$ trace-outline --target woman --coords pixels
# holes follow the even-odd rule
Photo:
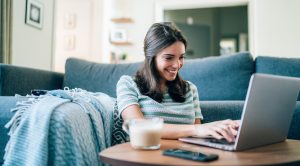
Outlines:
[[[176,139],[180,137],[194,136],[201,137],[213,137],[219,139],[225,138],[228,142],[233,142],[237,133],[239,125],[237,121],[228,120],[212,122],[212,123],[201,124],[202,115],[200,110],[198,92],[196,86],[192,83],[181,78],[178,73],[184,63],[184,56],[187,46],[186,40],[178,29],[172,23],[156,23],[152,25],[148,31],[144,40],[144,47],[145,59],[143,67],[138,71],[134,77],[126,76],[121,77],[117,85],[117,100],[119,112],[124,120],[131,119],[149,117],[159,117],[163,118],[165,123],[163,129],[162,138],[169,139]]]

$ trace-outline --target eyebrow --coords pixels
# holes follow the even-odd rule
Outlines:
[[[173,54],[164,54],[162,55],[175,56],[174,54]],[[184,53],[179,56],[184,56],[186,54]]]

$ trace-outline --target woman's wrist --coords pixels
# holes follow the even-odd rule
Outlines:
[[[195,126],[196,125],[184,125],[168,124],[164,124],[162,136],[162,138],[169,139],[177,139],[183,137],[196,136],[197,134],[197,130]]]
[[[192,136],[198,136],[199,134],[198,129],[200,125],[201,124],[195,124],[193,125],[193,129],[191,135]]]

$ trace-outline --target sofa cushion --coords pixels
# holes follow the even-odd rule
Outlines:
[[[255,61],[255,64],[256,72],[259,73],[271,74],[285,76],[296,77],[300,78],[300,58],[288,58],[274,57],[258,56]],[[300,101],[300,94],[298,97],[298,101]]]
[[[106,64],[91,62],[79,59],[73,58],[69,58],[66,62],[65,68],[65,72],[64,85],[70,88],[81,88],[93,92],[102,92],[107,94],[113,97],[116,97],[116,86],[117,82],[122,75],[133,75],[137,71],[141,64],[142,63],[119,64]]]
[[[249,82],[250,78],[254,71],[254,65],[252,56],[248,52],[231,55],[216,57],[212,57],[200,59],[187,60],[180,73],[183,79],[188,80],[192,82],[197,86],[200,100],[244,100],[246,95]]]
[[[204,117],[202,122],[205,123],[207,123],[221,120],[230,119],[234,120],[241,119],[242,111],[243,111],[244,101],[232,101],[226,100],[228,101],[200,101],[201,113],[202,111],[203,117]]]
[[[300,77],[300,58],[289,58],[273,57],[259,56],[255,59],[255,64],[257,74],[258,73],[274,74],[278,75],[296,77]]]

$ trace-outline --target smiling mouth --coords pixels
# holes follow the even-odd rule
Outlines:
[[[168,73],[172,74],[176,74],[177,72],[177,70],[167,70]]]

